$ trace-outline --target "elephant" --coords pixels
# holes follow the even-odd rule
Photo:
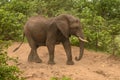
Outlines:
[[[79,19],[69,14],[62,14],[60,15],[59,15],[55,17],[47,18],[41,15],[34,16],[30,18],[29,18],[24,27],[24,36],[26,36],[28,42],[31,49],[30,53],[28,57],[28,62],[32,62],[41,63],[42,61],[38,55],[37,52],[37,48],[41,46],[47,46],[48,50],[49,57],[48,64],[53,65],[55,64],[54,57],[54,51],[55,45],[61,43],[63,46],[65,50],[67,58],[67,60],[66,64],[69,65],[73,65],[74,63],[72,59],[71,46],[69,39],[70,36],[73,35],[79,38],[80,44],[79,43],[80,47],[79,45],[80,49],[80,52],[78,57],[75,57],[75,60],[78,61],[82,58],[84,51],[84,43],[88,41],[84,39],[84,35],[82,31],[82,27],[81,23]],[[20,44],[19,47],[21,46]]]

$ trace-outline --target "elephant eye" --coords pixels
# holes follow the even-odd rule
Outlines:
[[[80,23],[79,19],[76,19],[75,21],[76,23]]]
[[[76,20],[76,23],[79,23],[79,20]]]

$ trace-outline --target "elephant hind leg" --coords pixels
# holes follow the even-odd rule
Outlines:
[[[41,63],[42,61],[39,57],[36,51],[36,50],[31,49],[31,51],[28,57],[28,62],[32,62]]]
[[[26,36],[29,44],[31,48],[30,55],[29,53],[28,60],[30,62],[34,62],[41,63],[42,61],[39,57],[37,53],[37,49],[38,47],[35,42],[31,36],[32,35],[27,34]]]

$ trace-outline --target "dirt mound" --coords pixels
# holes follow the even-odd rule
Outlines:
[[[63,45],[56,45],[55,52],[55,60],[56,64],[54,65],[49,65],[47,64],[48,58],[48,51],[46,47],[41,47],[38,49],[38,53],[43,62],[41,63],[28,63],[27,60],[28,55],[30,51],[30,48],[28,44],[26,43],[23,44],[20,48],[20,49],[13,53],[12,51],[19,45],[18,43],[14,43],[11,47],[9,47],[8,51],[8,55],[14,57],[18,57],[18,64],[17,64],[19,67],[24,73],[23,77],[24,76],[27,80],[50,80],[51,77],[58,77],[60,78],[64,76],[70,77],[73,80],[120,80],[120,62],[119,60],[115,60],[107,57],[110,56],[99,52],[97,52],[85,50],[84,55],[81,61],[76,62],[74,59],[75,64],[71,66],[70,65],[66,65],[66,55],[64,50],[62,46]],[[72,51],[73,59],[76,57],[74,56],[78,56],[79,52],[79,48],[77,47],[72,47]]]

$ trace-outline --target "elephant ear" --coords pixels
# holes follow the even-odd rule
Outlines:
[[[66,38],[69,38],[69,28],[67,22],[63,20],[64,21],[55,21],[57,27]]]

